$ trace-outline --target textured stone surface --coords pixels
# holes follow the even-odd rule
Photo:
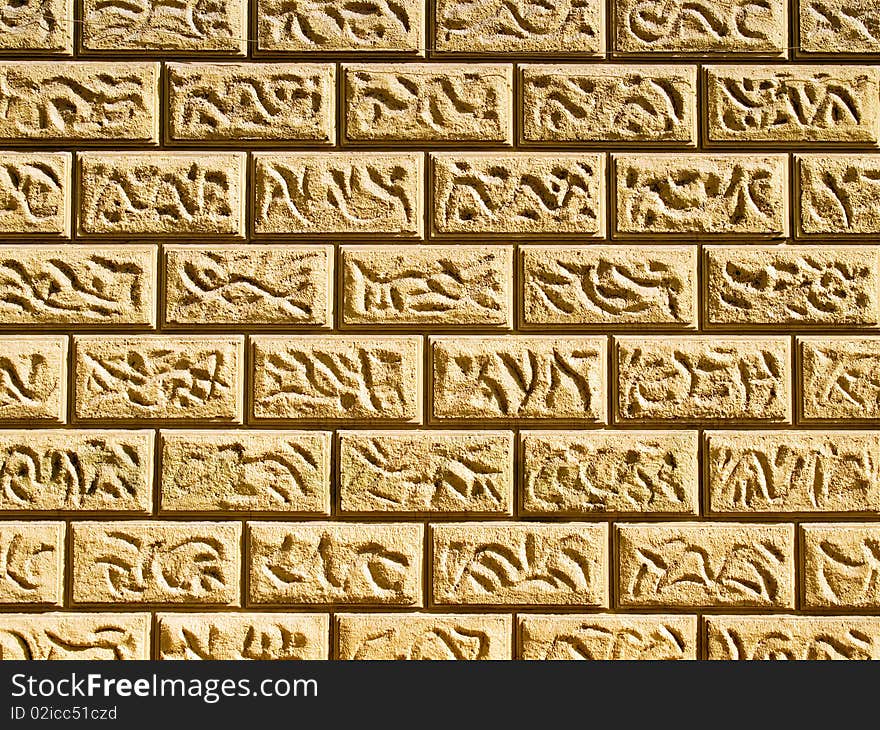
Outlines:
[[[403,246],[344,246],[341,253],[343,306],[341,319],[348,325],[389,325],[428,324],[511,327],[513,316],[512,248],[505,246],[469,246],[460,244],[433,246],[423,245]]]
[[[102,511],[148,513],[152,507],[153,431],[91,430],[0,430],[0,511],[41,512],[67,510],[82,512]]]
[[[590,153],[524,153],[514,154],[468,153],[431,153],[432,169],[431,183],[433,206],[432,228],[435,234],[570,234],[602,236],[604,224],[604,156]]]
[[[876,204],[877,196],[880,192],[880,155],[796,155],[798,213],[796,217],[798,235],[813,235],[880,234],[880,216]]]
[[[697,514],[699,470],[697,459],[698,445],[697,434],[692,431],[670,432],[652,432],[602,431],[581,433],[545,431],[521,431],[523,470],[522,512],[532,514],[587,514],[599,512]]]
[[[880,585],[877,581],[877,567],[880,556],[880,524],[805,524],[801,526],[804,559],[803,598],[805,608],[865,608],[875,610],[880,606]]]
[[[67,360],[68,340],[66,336],[17,336],[0,336],[0,422],[29,420],[44,425],[48,423],[64,423],[67,407]]]
[[[250,563],[249,600],[255,604],[275,603],[292,604],[350,604],[420,606],[422,602],[421,574],[422,570],[423,526],[414,524],[367,524],[316,522],[304,523],[250,522],[248,535]]]
[[[872,432],[749,431],[709,431],[706,437],[707,476],[710,511],[722,513],[849,512],[877,512],[880,507],[880,435]]]
[[[608,605],[607,577],[607,525],[591,523],[541,524],[542,523],[462,523],[436,524],[432,526],[433,562],[432,571],[434,604],[443,605],[458,604],[467,605],[592,606],[603,607]]]
[[[483,514],[511,514],[513,503],[513,435],[505,432],[436,431],[412,433],[395,431],[375,432],[345,431],[340,433],[339,450],[340,476],[340,510],[345,512],[424,512]]]
[[[330,64],[172,63],[167,65],[168,102],[168,136],[170,140],[234,141],[238,140],[307,142],[314,144],[333,144],[335,128],[335,68]]]
[[[64,554],[65,526],[64,522],[7,521],[0,521],[0,604],[25,604],[31,606],[42,604],[58,606],[62,605],[64,594],[65,561]]]
[[[690,146],[697,142],[697,74],[694,66],[644,66],[527,65],[522,67],[523,141],[543,143],[564,142],[667,142]]]
[[[164,246],[165,323],[174,326],[188,326],[204,324],[255,325],[302,325],[329,326],[332,321],[332,298],[333,250],[331,246],[315,245],[304,246],[216,245],[205,247],[184,244]]]
[[[338,614],[337,619],[338,657],[347,660],[503,660],[512,658],[510,616],[490,614],[476,615],[429,615],[407,614],[382,615],[368,614]]]
[[[705,247],[705,269],[707,284],[706,299],[707,321],[713,325],[764,325],[777,327],[815,325],[876,325],[880,319],[880,248],[867,246],[854,247],[825,245],[788,247],[756,246]]]
[[[0,53],[19,53],[27,51],[36,54],[59,54],[70,55],[73,50],[74,5],[73,0],[46,0],[40,3],[9,4],[4,7],[0,21],[2,29],[0,36]]]
[[[67,152],[4,152],[0,153],[0,234],[38,234],[46,236],[69,237],[71,226],[71,155]]]
[[[880,53],[880,18],[876,13],[876,6],[872,0],[799,0],[799,34],[800,50],[805,53],[827,54]]]
[[[520,657],[526,660],[681,660],[697,658],[697,618],[692,616],[634,616],[591,614],[587,615],[525,615],[519,617]]]
[[[73,613],[51,612],[39,614],[0,614],[0,660],[145,660],[150,658],[150,613]]]
[[[606,417],[604,377],[606,339],[601,337],[450,337],[430,337],[433,366],[433,417],[437,419],[576,419],[588,422],[604,422]]]
[[[794,526],[781,524],[700,523],[693,522],[668,524],[621,524],[617,525],[618,595],[619,606],[627,608],[650,608],[655,607],[693,609],[704,607],[747,606],[770,608],[793,608],[795,599],[794,550]]]
[[[103,604],[194,604],[239,606],[240,584],[240,552],[241,524],[231,522],[197,522],[126,521],[122,522],[71,522],[73,553],[73,602]]]
[[[621,327],[652,325],[696,328],[698,294],[697,289],[697,252],[694,246],[598,246],[561,247],[555,246],[521,246],[524,328],[537,329],[553,325],[603,325]]]
[[[798,338],[801,367],[801,417],[806,420],[820,419],[825,420],[880,419],[880,338],[841,337],[811,338]]]
[[[158,659],[169,660],[309,660],[327,659],[329,650],[329,616],[317,614],[264,613],[159,613],[158,618]]]
[[[622,422],[724,420],[789,422],[791,415],[790,340],[782,337],[633,337],[615,337],[617,380],[616,419]]]
[[[162,430],[161,510],[171,512],[205,511],[294,512],[330,514],[330,434],[322,432],[268,431],[188,431]]]

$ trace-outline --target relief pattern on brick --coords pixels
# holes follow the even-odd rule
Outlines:
[[[0,614],[0,660],[145,660],[150,658],[150,614],[144,613],[53,613],[38,614]]]
[[[821,420],[880,419],[880,338],[836,337],[816,338],[798,338],[800,352],[802,387],[801,417],[805,420]]]
[[[797,231],[799,235],[864,235],[880,233],[880,216],[876,203],[880,190],[880,155],[796,155],[798,204]]]
[[[865,608],[875,610],[880,606],[880,525],[867,523],[859,524],[805,524],[800,527],[804,554],[803,601],[806,608],[835,608],[852,609]]]
[[[0,604],[23,604],[32,605],[45,604],[58,606],[62,605],[64,590],[63,581],[65,572],[64,555],[65,523],[61,522],[19,522],[1,521],[0,526]]]
[[[66,382],[67,336],[5,336],[0,338],[0,421],[17,421],[27,419],[33,421],[63,423],[65,418],[67,389]]]
[[[47,53],[71,55],[73,48],[73,26],[74,4],[72,0],[42,0],[38,2],[18,3],[14,1],[5,3],[0,12],[0,52],[18,52],[29,51],[40,54]]]
[[[41,152],[3,152],[0,156],[0,234],[38,234],[51,236],[66,237],[70,235],[71,167],[71,154],[66,152],[47,153]]]
[[[876,6],[872,0],[799,0],[799,39],[801,51],[807,53],[836,53],[845,54],[858,53],[867,54],[880,52],[880,18],[876,13]]]

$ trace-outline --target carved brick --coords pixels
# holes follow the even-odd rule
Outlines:
[[[4,152],[0,153],[0,234],[37,234],[69,238],[71,225],[71,154],[67,152]]]
[[[71,55],[73,50],[74,4],[72,0],[47,0],[39,3],[8,4],[3,8],[2,29],[0,36],[0,53],[17,53],[28,51],[37,54],[58,54]]]
[[[6,614],[0,615],[0,660],[150,660],[150,613],[53,613]]]
[[[0,604],[45,604],[59,606],[63,604],[65,567],[64,560],[65,522],[20,522],[0,521]],[[0,647],[4,643],[0,637]]]
[[[800,352],[802,387],[801,417],[805,420],[816,420],[880,419],[880,338],[815,337],[811,338],[797,338]]]
[[[876,4],[871,0],[799,0],[799,48],[802,53],[873,54],[880,52],[880,19],[876,12]]]
[[[880,215],[876,203],[880,190],[880,155],[796,155],[798,212],[796,218],[798,235],[863,235],[880,233]]]
[[[67,402],[67,336],[32,336],[16,335],[0,338],[0,421],[17,421],[24,420],[61,423],[65,420]]]
[[[880,583],[877,578],[880,562],[880,525],[867,523],[863,524],[805,524],[800,527],[803,546],[803,599],[805,608],[877,609],[880,605]]]

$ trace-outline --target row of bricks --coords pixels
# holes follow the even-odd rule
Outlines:
[[[801,659],[880,659],[880,617],[866,616],[709,615],[539,614],[477,614],[361,613],[320,614],[312,613],[156,613],[154,623],[150,613],[10,613],[0,616],[0,660],[33,659],[288,660],[513,660],[682,660],[702,658],[724,660]],[[330,639],[330,623],[334,623],[334,641]]]
[[[429,195],[425,200],[425,155],[420,152],[253,152],[251,192],[247,195],[248,152],[77,152],[76,233],[81,236],[149,237],[216,236],[236,238],[293,234],[301,237],[384,234],[389,237],[423,238],[427,208],[431,236],[528,236],[551,234],[582,238],[604,238],[607,217],[614,237],[693,238],[702,235],[786,238],[790,229],[789,154],[653,153],[611,154],[610,187],[606,194],[606,154],[594,152],[430,152]],[[880,230],[880,214],[875,203],[880,175],[880,155],[794,155],[795,235],[876,235]],[[0,152],[0,234],[70,236],[73,202],[70,152]]]
[[[613,390],[613,421],[622,424],[726,422],[791,423],[793,399],[801,422],[880,420],[880,337],[797,337],[796,349],[800,365],[793,376],[792,338],[777,336],[614,336],[429,336],[430,365],[424,367],[423,336],[346,336],[342,335],[250,336],[250,366],[245,369],[245,335],[73,336],[73,417],[76,422],[240,423],[245,410],[244,395],[249,393],[248,413],[256,421],[294,421],[320,424],[328,420],[421,423],[423,371],[431,372],[428,410],[432,422],[536,420],[576,421],[584,425],[608,423],[608,393]],[[67,409],[67,335],[0,337],[0,376],[0,421],[64,422]],[[613,371],[608,388],[607,350],[611,345]]]
[[[134,9],[122,2],[84,0],[76,16],[81,25],[78,47],[81,52],[193,53],[198,52],[244,55],[248,50],[248,15],[254,14],[254,52],[330,53],[360,51],[424,54],[426,21],[430,19],[432,51],[456,53],[526,53],[602,55],[608,42],[620,54],[740,53],[784,57],[795,40],[803,53],[880,53],[880,35],[872,3],[841,0],[766,0],[759,5],[741,1],[703,0],[697,8],[684,0],[665,3],[661,11],[636,0],[612,0],[606,10],[606,0],[585,0],[572,7],[519,11],[487,0],[464,4],[455,0],[401,0],[392,4],[369,0],[356,9],[317,2],[288,3],[277,0],[254,0],[249,9],[247,0],[219,0],[209,6],[177,7],[149,0]],[[71,54],[74,48],[74,0],[49,0],[36,8],[15,6],[0,41],[0,51],[36,50]],[[797,17],[797,34],[789,39],[789,14]]]
[[[880,322],[880,246],[757,245],[703,246],[701,263],[696,245],[565,246],[436,244],[339,246],[338,266],[333,245],[190,245],[147,245],[0,245],[0,327],[95,327],[154,328],[177,329],[209,326],[331,329],[335,321],[341,328],[373,326],[420,327],[422,331],[458,327],[532,330],[554,328],[716,328],[749,327],[791,329],[837,326],[875,328]]]
[[[342,98],[340,139],[344,143],[418,144],[474,143],[510,146],[514,141],[515,101],[520,145],[567,144],[661,143],[690,148],[698,143],[699,96],[706,113],[702,140],[707,145],[830,143],[877,146],[880,141],[880,70],[874,66],[763,66],[711,65],[703,68],[703,91],[698,93],[698,68],[694,65],[524,65],[517,67],[518,90],[515,95],[513,64],[407,64],[342,64],[339,83]],[[336,138],[336,64],[225,64],[171,63],[165,65],[164,126],[160,124],[160,64],[139,62],[25,62],[0,63],[0,84],[4,92],[4,113],[0,121],[0,140],[158,144],[160,126],[167,142],[257,142],[332,145]]]
[[[155,495],[159,513],[168,516],[214,512],[230,516],[241,513],[327,516],[331,514],[446,517],[465,516],[574,516],[699,514],[722,515],[880,513],[880,435],[875,431],[706,431],[701,442],[697,431],[521,431],[516,442],[511,431],[339,431],[333,459],[331,432],[282,430],[160,431],[155,457],[153,430],[31,430],[0,430],[0,512],[25,516],[43,512],[151,514]]]
[[[593,522],[475,522],[455,523],[247,522],[242,546],[242,522],[152,521],[80,522],[0,521],[0,543],[4,560],[0,567],[0,604],[64,605],[65,594],[72,605],[140,604],[157,605],[191,604],[240,606],[243,593],[246,605],[336,605],[431,606],[552,606],[639,609],[751,608],[827,610],[880,608],[880,583],[876,580],[880,523],[811,523],[801,524],[713,522],[614,523],[611,548],[608,524]],[[69,529],[71,558],[65,566],[65,534]],[[614,570],[609,573],[609,557],[614,556]]]

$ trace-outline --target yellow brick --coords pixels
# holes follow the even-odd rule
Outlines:
[[[473,615],[446,615],[402,614],[337,614],[338,658],[345,660],[508,660],[512,658],[511,637],[511,617],[493,614]]]
[[[432,525],[433,560],[432,573],[433,602],[439,605],[459,604],[463,605],[608,606],[607,525],[603,523],[493,523],[456,523]]]
[[[880,338],[834,337],[798,337],[801,367],[802,388],[801,417],[805,420],[823,420],[880,419]]]
[[[433,64],[357,64],[344,66],[343,92],[345,100],[344,139],[349,142],[393,142],[404,141],[437,143],[481,141],[511,145],[513,132],[513,82],[511,65],[470,63],[465,65]]]
[[[43,604],[61,606],[63,602],[65,565],[64,560],[65,522],[29,522],[0,521],[0,604],[25,604],[30,605]]]
[[[503,337],[478,336],[460,337],[430,337],[433,365],[433,418],[438,419],[575,419],[587,422],[606,422],[605,376],[606,337],[507,336]]]
[[[152,505],[153,431],[45,430],[30,429],[0,432],[0,510],[30,512],[70,510],[149,513]]]
[[[555,431],[523,431],[521,454],[523,477],[522,514],[588,514],[605,512],[697,514],[699,502],[698,440],[696,431],[655,432],[645,431],[595,431],[578,433]]]
[[[140,336],[76,336],[74,343],[75,415],[82,420],[128,419],[185,421],[238,422],[242,419],[243,337],[234,335]]]
[[[880,433],[852,431],[822,432],[798,431],[780,432],[770,431],[715,431],[707,433],[705,455],[711,512],[722,513],[847,512],[880,512]]]
[[[702,233],[731,235],[750,234],[754,236],[783,237],[788,235],[787,155],[725,154],[640,154],[613,154],[616,203],[615,233],[619,235],[664,234],[689,236]]]
[[[695,146],[697,139],[697,71],[695,66],[657,66],[583,65],[526,65],[522,67],[522,106],[523,110],[522,143],[589,142],[636,142],[675,143],[680,146]]]
[[[604,52],[605,20],[605,4],[599,0],[584,0],[563,6],[529,7],[499,5],[491,0],[464,4],[455,0],[436,0],[433,6],[434,49],[442,53],[559,53],[585,55],[600,55]]]
[[[390,236],[421,237],[423,228],[422,197],[423,156],[419,153],[273,153],[254,153],[255,195],[253,230],[255,234],[367,234],[382,233]]]
[[[146,0],[134,8],[122,2],[103,2],[99,0],[83,0],[81,47],[86,51],[189,52],[244,55],[247,48],[247,0],[219,0],[214,3],[189,5],[167,4],[157,0]]]
[[[196,522],[121,521],[117,522],[71,522],[73,553],[73,602],[77,604],[210,604],[234,606],[240,605],[240,554],[241,524],[230,522]]]
[[[880,178],[880,155],[796,155],[798,214],[796,218],[797,236],[822,235],[867,235],[880,233],[880,213],[877,208],[878,182]]]
[[[256,5],[258,40],[257,50],[262,53],[287,51],[306,53],[322,52],[329,53],[339,52],[408,53],[422,55],[425,44],[423,30],[425,23],[423,0],[398,0],[392,4],[371,2],[363,6],[344,8],[318,0],[303,0],[292,4],[283,0],[257,0]]]
[[[115,140],[155,144],[158,140],[158,85],[160,70],[159,63],[136,63],[68,61],[13,61],[0,64],[0,86],[3,90],[3,113],[0,117],[0,140],[74,140],[97,141]]]
[[[662,6],[651,4],[647,5],[639,0],[614,0],[615,26],[615,50],[626,54],[651,55],[666,53],[678,56],[682,54],[726,53],[771,55],[784,57],[787,53],[788,39],[788,3],[784,0],[769,0],[765,3],[744,5],[730,0],[704,0],[697,6],[685,0],[674,0]]]
[[[124,247],[53,245],[42,244],[0,246],[0,325],[23,325],[70,326],[101,324],[155,326],[156,247],[150,246],[128,245]]]
[[[791,405],[790,340],[783,337],[724,337],[694,336],[686,337],[615,337],[615,362],[617,370],[617,396],[615,419],[622,422],[680,421],[695,422],[709,420],[791,422]]]
[[[71,154],[67,152],[4,152],[0,153],[0,234],[38,234],[69,238],[71,225]]]
[[[258,613],[158,613],[158,659],[169,660],[310,660],[328,659],[329,654],[329,614]]]
[[[249,599],[252,604],[281,603],[286,605],[343,604],[422,606],[422,585],[423,526],[415,524],[370,524],[315,522],[302,523],[250,522],[249,527],[249,550],[250,560]]]
[[[877,579],[877,565],[880,558],[880,525],[869,523],[805,524],[801,526],[801,538],[803,546],[803,604],[805,608],[877,609],[880,605],[880,583]]]
[[[563,233],[600,238],[604,233],[604,155],[587,153],[450,153],[431,153],[432,169],[431,187],[433,200],[432,231],[436,234],[502,234],[515,235]]]
[[[801,142],[833,142],[876,145],[880,139],[880,106],[877,102],[880,91],[880,70],[867,66],[754,66],[707,66],[706,87],[707,141],[735,143],[750,142],[796,143]]]
[[[323,432],[267,431],[192,431],[162,430],[161,435],[161,508],[163,512],[194,511],[300,512],[330,514],[330,434]]]
[[[706,616],[707,640],[707,658],[711,660],[859,660],[880,659],[880,618],[852,616],[842,617],[794,616]]]
[[[335,133],[335,68],[332,64],[168,63],[167,68],[168,137],[175,141],[253,141],[306,142],[313,144],[333,144]]]
[[[618,602],[621,608],[647,608],[662,607],[688,609],[735,606],[774,608],[793,608],[795,599],[794,526],[781,524],[691,523],[661,524],[617,524]]]
[[[312,420],[335,419],[360,419],[419,422],[421,418],[421,338],[417,336],[381,337],[350,337],[334,336],[296,336],[290,337],[252,336],[253,356],[253,414],[255,418]]]
[[[242,237],[244,233],[245,181],[246,154],[241,152],[213,153],[92,152],[78,154],[80,195],[78,215],[78,230],[81,235],[176,236],[199,234]]]
[[[298,246],[223,245],[197,246],[183,244],[164,247],[165,297],[165,323],[172,326],[265,324],[330,326],[332,319],[332,292],[333,248],[320,245]]]
[[[859,246],[855,247],[825,245],[781,247],[759,246],[704,247],[705,259],[707,321],[713,325],[772,325],[776,327],[815,325],[876,325],[880,320],[880,247]]]
[[[520,657],[526,660],[681,660],[697,658],[697,618],[693,616],[628,616],[604,614],[584,614],[580,615],[527,615],[519,617]]]
[[[61,423],[65,421],[67,401],[67,336],[32,336],[16,335],[0,337],[0,422],[24,420]]]
[[[150,660],[150,613],[56,613],[0,615],[0,660]]]
[[[510,432],[438,431],[417,432],[395,431],[342,431],[339,443],[340,478],[339,483],[340,507],[343,512],[405,512],[483,514],[512,514],[513,496],[513,441]]]
[[[597,246],[562,247],[556,246],[521,246],[524,328],[541,330],[549,325],[612,325],[621,327],[672,326],[695,328],[697,316],[697,252],[694,246]]]
[[[28,51],[32,54],[56,54],[71,55],[73,50],[74,6],[73,0],[47,0],[46,2],[4,6],[4,16],[3,31],[0,35],[0,53],[18,53]]]
[[[799,0],[799,48],[802,53],[877,54],[880,50],[880,27],[877,22],[876,5],[873,0]]]
[[[346,246],[342,248],[343,305],[342,318],[346,324],[364,325],[395,324],[480,325],[510,328],[512,321],[512,248],[507,246],[470,246],[459,244],[444,246],[421,245],[403,246]]]

